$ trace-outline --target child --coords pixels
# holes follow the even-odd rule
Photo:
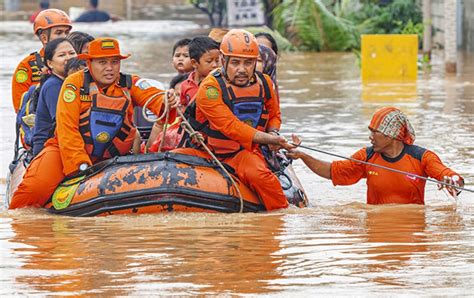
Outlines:
[[[193,102],[201,81],[214,69],[220,66],[219,62],[220,54],[218,43],[209,37],[195,37],[189,44],[189,53],[194,70],[181,85],[180,102],[183,110],[191,103]],[[181,123],[179,122],[172,125],[167,129],[165,137],[165,142],[162,146],[162,150],[171,150],[176,148],[180,142],[183,134],[179,134],[178,131]],[[151,140],[152,144],[149,149],[150,153],[158,151],[162,136],[161,132],[155,140]]]
[[[174,67],[180,75],[181,74],[188,73],[193,70],[189,56],[189,49],[188,44],[190,43],[190,39],[186,38],[178,41],[173,47],[173,55],[172,62]]]
[[[160,135],[163,130],[163,123],[157,122],[153,125],[150,135],[146,144],[142,151],[145,152],[157,152],[158,150],[158,143],[154,141],[156,141],[157,137],[162,135]],[[186,74],[178,74],[171,80],[170,84],[170,88],[175,90],[175,94],[178,98],[180,96],[181,88],[181,84],[187,79],[188,75]]]
[[[191,61],[194,71],[189,76],[187,80],[181,85],[181,105],[187,107],[194,98],[200,83],[211,71],[220,66],[220,59],[219,43],[208,37],[196,37],[189,43],[189,49]]]

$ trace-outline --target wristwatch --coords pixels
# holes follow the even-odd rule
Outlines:
[[[88,167],[89,165],[87,163],[83,163],[79,166],[79,170],[81,171],[85,171]]]
[[[271,129],[273,130],[268,131],[268,133],[272,133],[272,132],[276,134],[278,137],[280,135],[279,131],[275,129]]]

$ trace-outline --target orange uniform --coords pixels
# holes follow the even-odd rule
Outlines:
[[[17,67],[14,73],[12,80],[12,100],[15,111],[17,113],[20,107],[21,99],[22,95],[27,92],[30,87],[39,83],[41,75],[41,70],[43,66],[42,60],[44,55],[44,49],[42,49],[38,52],[35,52],[29,55],[22,60]]]
[[[361,178],[367,178],[367,204],[424,204],[424,192],[426,180],[394,172],[373,166],[363,164],[348,160],[343,161],[336,161],[331,164],[331,178],[334,185],[348,185],[357,183]],[[395,158],[389,158],[373,151],[372,147],[362,149],[353,154],[352,158],[403,171],[426,177],[431,177],[438,180],[443,180],[443,176],[448,176],[459,175],[444,165],[436,154],[424,148],[414,145],[406,145],[399,156]]]
[[[210,75],[202,81],[196,96],[196,120],[202,123],[208,120],[210,129],[218,131],[231,140],[244,147],[231,156],[222,158],[223,161],[233,167],[238,177],[245,183],[255,190],[263,202],[267,210],[271,210],[288,207],[288,203],[277,177],[267,168],[265,160],[261,154],[259,149],[258,144],[253,143],[253,137],[257,133],[257,129],[240,120],[223,100],[222,91],[217,79],[214,75]],[[281,123],[279,104],[275,95],[271,79],[265,75],[264,78],[268,85],[270,94],[269,99],[264,102],[267,113],[268,112],[266,124],[261,130],[268,131],[272,129],[279,130]],[[208,157],[205,153],[196,153],[195,149],[186,148],[184,149],[177,149],[178,152]],[[217,152],[217,147],[210,143],[208,138],[208,145]],[[244,87],[238,88],[234,87],[236,90],[243,89],[242,92],[252,87]],[[254,77],[254,86],[257,84]],[[252,94],[246,94],[249,98]],[[257,97],[258,93],[252,96]]]
[[[32,205],[38,207],[44,205],[54,191],[57,186],[65,177],[78,171],[80,165],[84,163],[91,165],[101,160],[100,158],[91,158],[85,149],[86,145],[80,130],[80,115],[90,110],[92,103],[91,97],[81,96],[80,91],[84,84],[84,71],[80,71],[66,78],[59,94],[56,118],[57,123],[55,136],[46,143],[44,149],[32,162],[28,168],[24,178],[14,195],[9,209],[25,207]],[[126,111],[126,116],[129,120],[133,119],[133,105],[143,105],[151,96],[162,91],[154,87],[147,88],[136,84],[139,79],[139,76],[132,76],[132,85],[129,91],[132,102]],[[124,89],[117,83],[99,92],[112,97],[124,97]],[[163,96],[160,96],[147,107],[157,115],[161,114]],[[175,112],[170,114],[170,122],[175,120]]]

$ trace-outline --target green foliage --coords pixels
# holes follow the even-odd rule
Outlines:
[[[263,32],[271,34],[275,39],[277,43],[278,47],[281,51],[288,51],[295,50],[294,46],[284,37],[277,31],[271,30],[270,28],[266,27],[247,27],[245,29],[254,34],[261,32]]]
[[[320,0],[283,0],[283,2],[274,9],[274,26],[281,34],[289,39],[298,49],[305,50],[325,50],[344,51],[358,46],[358,35],[353,25],[345,19],[339,18],[333,15]]]
[[[303,50],[330,50],[341,51],[360,48],[360,34],[418,34],[420,42],[422,39],[423,29],[421,9],[418,1],[412,0],[395,0],[387,5],[379,5],[380,0],[283,0],[273,11],[274,28],[290,40],[296,48]]]

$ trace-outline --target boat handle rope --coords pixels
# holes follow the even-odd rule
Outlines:
[[[228,176],[236,191],[239,197],[240,202],[240,206],[239,213],[243,213],[244,201],[241,193],[239,188],[238,188],[237,184],[231,175],[224,166],[217,158],[208,147],[204,142],[204,138],[201,133],[194,130],[183,114],[179,108],[177,108],[177,114],[182,118],[181,126],[189,135],[190,138],[200,143],[206,151],[216,163],[224,172]]]
[[[163,127],[161,141],[158,149],[158,153],[162,151],[162,147],[165,141],[165,135],[166,133],[170,110],[169,108],[168,97],[168,91],[164,91],[156,94],[151,97],[147,100],[143,106],[142,110],[142,114],[143,118],[149,122],[151,122],[155,123],[162,120],[165,116],[165,121]],[[164,111],[161,116],[154,120],[150,118],[146,115],[146,111],[148,104],[154,100],[154,99],[163,94],[164,94],[165,98],[164,99],[164,104],[165,106]],[[147,150],[145,145],[145,153],[147,153]]]
[[[359,163],[376,167],[380,168],[397,173],[409,176],[410,177],[414,177],[446,186],[455,188],[461,190],[474,193],[474,190],[458,186],[434,179],[422,176],[407,172],[380,165],[369,162],[356,159],[329,152],[323,150],[317,149],[310,147],[296,144],[292,143],[292,145],[309,150],[336,157],[348,160]]]

